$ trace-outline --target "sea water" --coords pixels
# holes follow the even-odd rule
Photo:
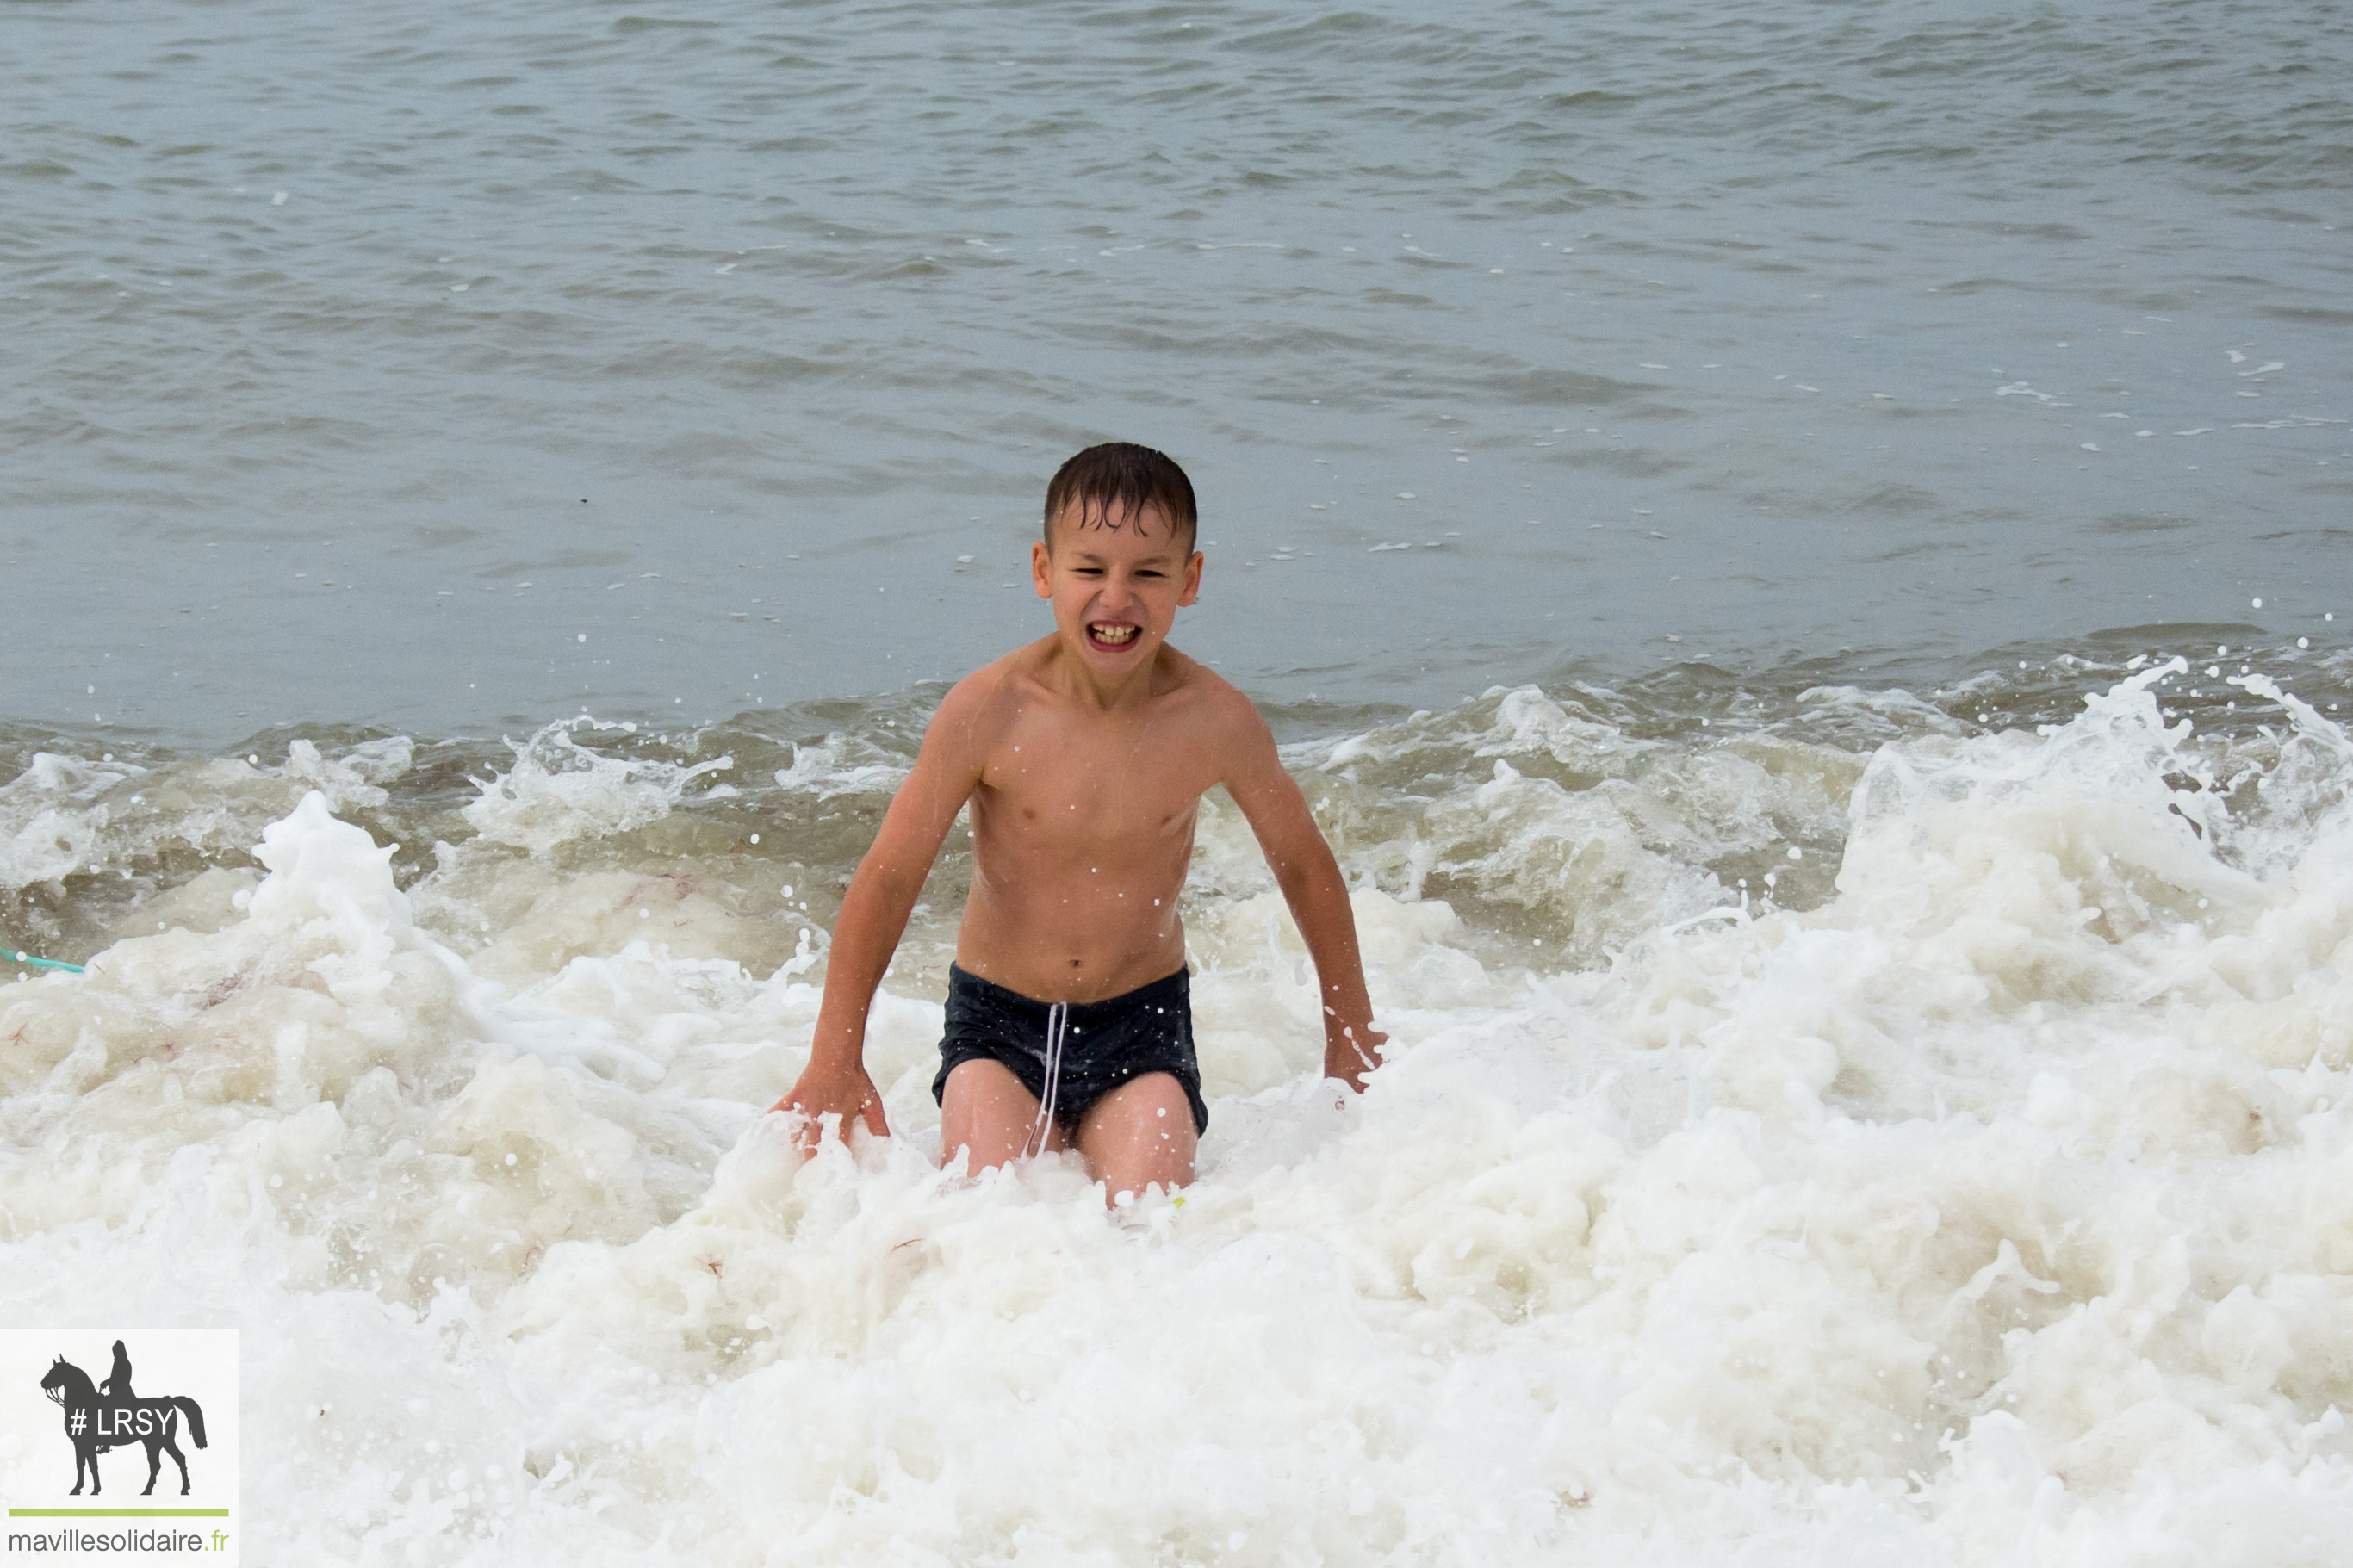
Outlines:
[[[257,1562],[733,1563],[2343,1563],[2353,1525],[2353,574],[2345,563],[2347,23],[2333,6],[1989,13],[1751,1],[1718,6],[1246,9],[412,6],[395,18],[259,5],[53,5],[10,14],[0,661],[0,945],[89,964],[81,976],[0,969],[0,1295],[8,1323],[242,1329],[246,1548]],[[1245,824],[1213,791],[1183,902],[1210,1122],[1196,1185],[1114,1213],[1067,1157],[974,1178],[938,1164],[930,1082],[970,846],[953,833],[877,1000],[867,1053],[894,1135],[799,1160],[767,1107],[803,1065],[842,889],[952,676],[1045,626],[1020,578],[1044,478],[1070,448],[1111,435],[1166,446],[1201,483],[1209,588],[1176,636],[1259,699],[1348,878],[1389,1059],[1359,1099],[1323,1083],[1312,968]]]
[[[1725,694],[1668,712],[1606,689],[1522,687],[1293,742],[1286,751],[1347,871],[1389,1059],[1359,1101],[1317,1079],[1321,1037],[1304,952],[1237,812],[1211,795],[1185,907],[1210,1123],[1196,1186],[1106,1215],[1070,1157],[971,1178],[935,1162],[938,1004],[969,849],[950,846],[876,1005],[867,1054],[895,1135],[800,1162],[767,1105],[804,1062],[839,892],[914,745],[926,692],[829,726],[805,711],[690,732],[558,722],[499,758],[403,739],[294,744],[284,760],[38,756],[0,795],[18,910],[90,969],[0,990],[10,1316],[245,1328],[248,1499],[266,1561],[1067,1563],[2340,1561],[2353,1515],[2353,740],[2284,681],[2344,691],[2343,668],[2229,671],[2173,658],[2094,673],[2069,717],[2005,727],[1906,693],[1817,687],[1781,705]]]
[[[993,658],[1017,632],[1039,500],[1057,464],[1092,440],[1139,439],[1176,455],[1200,491],[1209,571],[1186,635],[1254,696],[1438,707],[1496,685],[1570,676],[1625,681],[1678,663],[1908,686],[1968,679],[1997,649],[2033,659],[2127,627],[2204,625],[2219,643],[2291,642],[2349,608],[2353,16],[2332,1],[2002,7],[1736,0],[1315,7],[1022,0],[983,5],[420,2],[388,14],[258,0],[50,0],[1,22],[0,437],[0,723],[101,728],[220,749],[265,728],[343,721],[423,736],[530,732],[554,716],[720,720],[748,708],[902,690]]]

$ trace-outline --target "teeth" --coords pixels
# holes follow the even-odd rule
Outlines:
[[[1090,628],[1098,639],[1106,643],[1120,644],[1132,640],[1137,630],[1134,626],[1117,626],[1097,624]]]

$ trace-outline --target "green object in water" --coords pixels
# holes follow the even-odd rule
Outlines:
[[[85,973],[82,966],[60,961],[51,960],[8,949],[0,949],[0,958],[35,967],[79,973]]]

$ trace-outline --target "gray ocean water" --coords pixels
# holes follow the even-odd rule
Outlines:
[[[51,731],[216,749],[277,727],[375,726],[456,737],[567,716],[716,721],[758,706],[892,692],[962,671],[1045,625],[1019,574],[1045,479],[1070,450],[1106,437],[1155,443],[1187,463],[1202,495],[1209,574],[1177,640],[1269,700],[1429,705],[1525,679],[1659,678],[1683,665],[1792,692],[1827,679],[1934,687],[2027,659],[2218,642],[2330,651],[2351,610],[2353,18],[2338,5],[1530,4],[1288,9],[1232,5],[438,5],[394,8],[58,0],[0,16],[0,716],[18,741]]]
[[[316,5],[16,0],[0,6],[0,1490],[11,1506],[78,1507],[41,1370],[164,1327],[237,1328],[241,1401],[187,1458],[253,1563],[1453,1568],[1567,1563],[2342,1568],[2353,1532],[2353,10],[2338,3],[1510,5],[1284,11],[1220,4]],[[767,1109],[804,1068],[841,896],[949,679],[1049,625],[1020,577],[1047,476],[1102,437],[1162,446],[1197,479],[1208,572],[1175,638],[1258,698],[1346,876],[1387,1058],[1360,1100],[1327,1091],[1307,955],[1240,814],[1210,792],[1181,903],[1208,1123],[1195,1185],[1119,1214],[1060,1155],[972,1179],[937,1148],[940,1001],[973,854],[953,833],[875,1000],[866,1057],[894,1135],[801,1162]]]

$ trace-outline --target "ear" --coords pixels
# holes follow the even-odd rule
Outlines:
[[[1179,607],[1189,606],[1195,603],[1198,594],[1204,565],[1204,555],[1197,550],[1190,556],[1183,571],[1180,593],[1176,602]]]
[[[1038,597],[1050,600],[1052,595],[1050,548],[1041,540],[1033,542],[1031,562],[1033,586]]]

